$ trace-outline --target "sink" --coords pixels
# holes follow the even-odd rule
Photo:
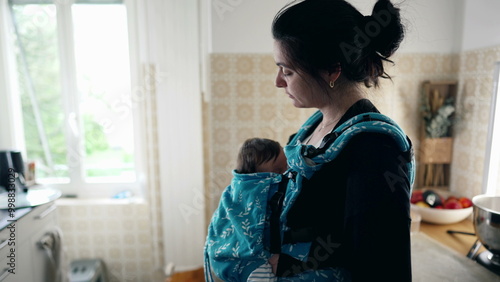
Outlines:
[[[61,196],[61,192],[59,190],[46,186],[36,185],[29,188],[27,192],[15,192],[15,201],[10,200],[10,202],[14,204],[16,209],[39,206],[53,201],[57,199]],[[9,201],[8,192],[0,193],[0,209],[9,209]]]

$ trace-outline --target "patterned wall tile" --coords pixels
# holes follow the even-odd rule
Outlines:
[[[460,55],[459,92],[457,104],[457,110],[459,114],[459,123],[455,134],[454,159],[458,160],[458,164],[452,167],[452,172],[451,187],[459,193],[470,197],[482,193],[482,180],[484,169],[484,165],[487,131],[488,126],[491,100],[493,89],[493,76],[495,63],[500,61],[500,45],[495,47],[473,50],[465,52]]]
[[[144,203],[136,204],[111,204],[105,203],[99,204],[77,203],[62,203],[58,200],[58,211],[59,225],[62,231],[65,257],[68,263],[74,260],[86,258],[99,258],[103,259],[110,272],[110,281],[152,281],[153,272],[152,241],[150,234],[151,230],[151,223],[149,215],[149,205]]]

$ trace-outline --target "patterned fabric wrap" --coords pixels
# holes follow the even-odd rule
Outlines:
[[[411,151],[411,145],[402,129],[393,121],[389,118],[379,113],[366,113],[355,116],[344,123],[334,130],[340,136],[326,149],[325,153],[311,158],[304,157],[303,153],[309,149],[316,149],[310,145],[303,145],[302,142],[307,136],[308,130],[322,119],[322,114],[318,111],[307,120],[294,137],[284,149],[287,159],[289,170],[296,173],[295,181],[289,181],[284,200],[282,213],[280,218],[282,234],[290,228],[287,225],[287,215],[294,203],[301,190],[301,184],[304,178],[310,179],[315,172],[321,169],[322,165],[335,159],[352,137],[359,133],[368,132],[386,134],[393,137],[402,152]],[[341,269],[330,268],[321,270],[304,272],[290,280],[282,279],[277,281],[349,281],[349,275],[345,270]],[[284,244],[282,248],[282,252],[302,261],[306,261],[308,257],[311,243]],[[409,180],[412,186],[414,181],[414,169],[415,165],[413,157],[411,162],[407,163],[409,173]]]
[[[233,178],[231,184],[223,191],[218,208],[214,213],[209,228],[205,248],[205,271],[206,281],[212,281],[210,270],[219,278],[225,281],[246,281],[251,272],[266,262],[270,256],[269,249],[269,223],[270,209],[267,204],[278,188],[282,175],[274,173],[262,173],[240,174],[233,170]]]

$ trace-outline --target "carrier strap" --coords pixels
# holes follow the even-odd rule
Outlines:
[[[287,186],[292,173],[288,173],[288,177],[282,177],[282,180],[279,184],[278,190],[272,197],[270,201],[271,212],[270,223],[270,252],[274,254],[281,254],[281,236],[280,232],[281,228],[280,219],[281,211],[283,206],[283,202],[286,191]]]
[[[305,157],[312,158],[320,154],[324,154],[329,147],[348,129],[355,124],[350,124],[352,125],[346,127],[339,131],[335,130],[325,136],[322,142],[318,148],[315,148],[311,146],[307,147],[303,147],[302,155]],[[410,163],[413,159],[414,155],[413,151],[413,147],[410,139],[406,135],[406,138],[409,144],[410,149],[400,154],[407,163]],[[362,119],[356,122],[357,123],[369,121],[379,121],[387,123],[387,121],[383,119],[367,113],[368,114],[363,114]]]

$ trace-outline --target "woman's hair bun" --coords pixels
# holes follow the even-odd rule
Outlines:
[[[404,36],[404,28],[401,22],[400,10],[393,5],[390,0],[378,0],[373,8],[372,15],[366,17],[345,0],[303,0],[293,2],[285,7],[275,16],[272,27],[273,38],[280,43],[284,57],[294,68],[310,75],[320,84],[327,88],[327,84],[321,75],[321,71],[332,71],[340,67],[347,82],[363,82],[367,87],[378,86],[379,77],[390,78],[384,70],[384,62],[392,62],[389,58],[398,48]]]
[[[400,10],[393,5],[389,0],[378,0],[374,7],[371,16],[364,16],[362,26],[365,33],[371,37],[371,40],[369,46],[375,51],[385,57],[390,57],[398,48],[404,36],[404,28],[401,22]]]

